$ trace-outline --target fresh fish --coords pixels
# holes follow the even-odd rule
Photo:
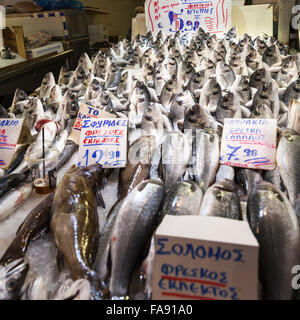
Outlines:
[[[271,75],[269,71],[266,69],[264,68],[256,70],[251,76],[250,79],[250,87],[258,89],[263,85],[269,81],[271,81]]]
[[[293,56],[290,56],[283,60],[281,67],[281,69],[278,74],[277,74],[275,79],[279,87],[287,87],[293,82],[297,80],[298,80],[299,75],[298,74],[298,70],[296,62]]]
[[[78,149],[78,145],[73,141],[71,140],[67,140],[66,145],[64,150],[60,155],[58,159],[58,164],[56,168],[58,172],[62,166],[63,167],[70,159],[73,155]]]
[[[48,98],[49,98],[51,91],[53,87],[54,85],[55,87],[55,80],[52,72],[48,72],[44,77],[42,81],[41,88],[40,86],[39,96],[42,101],[42,99],[44,100]]]
[[[81,66],[88,75],[89,71],[90,73],[92,69],[92,63],[89,57],[85,51],[80,57],[78,62],[78,66]]]
[[[278,189],[268,182],[262,181],[255,186],[250,195],[247,206],[247,213],[250,226],[259,243],[259,278],[264,292],[263,299],[285,300],[292,299],[293,291],[291,284],[293,275],[291,272],[293,266],[299,264],[300,237],[298,221],[294,210],[284,194]]]
[[[161,215],[161,221],[166,214],[171,215],[198,215],[199,213],[202,200],[203,196],[202,190],[198,186],[198,185],[191,181],[184,181],[173,184],[169,191],[166,195],[164,199],[163,204],[160,215]]]
[[[300,133],[300,101],[296,100],[292,100],[290,103],[289,107],[288,116],[288,124],[287,128],[296,131],[299,135]]]
[[[191,152],[187,136],[179,131],[168,132],[162,144],[162,164],[163,178],[165,185],[167,191],[171,186],[178,181],[183,174],[190,160]]]
[[[72,75],[72,76],[68,84],[68,88],[72,90],[73,91],[77,91],[79,92],[81,87],[83,84],[88,75],[88,73],[80,66],[78,66]]]
[[[232,85],[235,80],[235,75],[233,71],[230,66],[221,61],[217,63],[216,68],[216,79],[220,86],[222,90],[226,90],[227,89]]]
[[[202,89],[200,98],[199,102],[200,106],[204,108],[208,111],[212,113],[216,112],[217,107],[221,99],[222,95],[222,90],[219,84],[216,79],[217,78],[209,78],[204,84]]]
[[[293,205],[300,191],[299,175],[300,173],[298,169],[298,160],[300,149],[299,147],[300,143],[300,135],[296,132],[290,129],[282,132],[280,136],[277,149],[276,158],[277,163],[284,186],[286,187],[289,199],[292,204]]]
[[[214,182],[219,166],[219,146],[220,140],[218,134],[211,128],[196,130],[196,137],[193,138],[192,147],[192,173],[194,178],[196,182],[201,188],[204,193],[210,185]]]
[[[278,90],[274,85],[273,82],[267,82],[266,84],[262,85],[262,87],[258,89],[253,99],[252,109],[259,105],[264,104],[268,106],[271,110],[274,115],[275,119],[278,117],[280,109],[280,104]]]
[[[109,69],[109,71],[106,80],[106,88],[109,89],[117,89],[118,86],[120,82],[121,76],[121,72],[118,66],[114,63],[112,63]]]
[[[33,130],[35,125],[39,120],[44,119],[45,115],[44,114],[44,109],[41,101],[37,98],[32,98],[27,105],[27,109],[24,113],[24,118],[27,122],[32,131]]]
[[[251,169],[245,169],[237,168],[236,171],[236,176],[237,180],[242,187],[244,188],[248,195],[249,195],[254,187],[258,182],[262,180],[262,177],[260,171],[255,170]]]
[[[128,196],[123,202],[116,219],[112,233],[110,255],[111,253],[111,276],[109,286],[111,296],[120,299],[126,297],[130,278],[135,268],[141,259],[147,244],[151,239],[153,233],[157,225],[158,215],[159,208],[163,199],[164,189],[162,185],[156,181],[150,180],[146,180],[137,186]],[[124,223],[126,223],[126,231],[124,228]]]
[[[162,104],[168,111],[170,108],[170,104],[173,98],[182,91],[182,86],[179,80],[176,76],[172,76],[172,78],[168,81],[166,83],[162,90],[160,98]]]
[[[203,89],[204,84],[207,79],[207,76],[205,70],[201,70],[193,75],[190,80],[187,87],[188,89],[193,95],[196,101],[199,101],[202,87]]]
[[[127,99],[129,97],[130,91],[131,93],[133,83],[132,82],[132,77],[128,70],[121,75],[121,76],[117,91],[117,95],[119,98],[123,98]]]
[[[260,104],[262,105],[259,105],[254,108],[253,109],[251,115],[248,117],[251,118],[268,119],[274,119],[275,117],[271,109],[265,104]]]
[[[0,267],[0,300],[16,300],[20,298],[19,293],[24,282],[26,275],[28,271],[28,265],[22,258],[17,260],[13,261],[5,267]]]
[[[1,177],[0,178],[0,198],[2,198],[8,192],[12,189],[18,186],[21,182],[25,180],[26,176],[23,174],[6,174]]]
[[[224,180],[218,182],[214,184],[205,192],[200,211],[200,216],[215,216],[219,217],[232,219],[237,220],[242,220],[242,216],[239,197],[238,198],[237,189],[234,182],[228,180]]]
[[[223,124],[224,124],[224,119],[227,118],[240,118],[242,117],[241,110],[237,96],[237,95],[232,92],[229,92],[223,96],[220,101],[217,107],[216,112],[216,120]]]
[[[96,99],[99,95],[102,90],[103,92],[103,87],[100,81],[95,78],[94,78],[89,85],[85,92],[85,99],[88,100]]]
[[[53,202],[53,198],[54,194],[53,193],[46,196],[44,200],[39,203],[28,215],[23,222],[19,227],[15,238],[6,251],[2,257],[0,261],[0,265],[6,265],[12,261],[24,257],[27,249],[30,243],[43,235],[48,229],[49,231],[51,216],[51,209]]]
[[[271,67],[272,66],[275,64],[283,62],[282,61],[282,60],[280,52],[277,46],[275,45],[273,45],[267,48],[266,49],[263,54],[263,62],[264,62]]]
[[[32,183],[28,184],[22,184],[6,193],[0,200],[0,221],[7,217],[8,216],[16,210],[29,196],[33,188]]]
[[[169,119],[172,121],[173,125],[177,125],[179,123],[183,123],[186,111],[195,104],[193,97],[191,95],[190,91],[186,90],[175,97],[172,103],[170,108]]]
[[[154,76],[155,78],[155,73],[154,68],[148,63],[144,63],[146,64],[142,65],[142,81],[149,87],[154,88],[154,83],[155,81]]]
[[[68,70],[65,66],[62,66],[60,70],[60,72],[58,80],[58,85],[61,86],[67,86],[72,78],[73,72]]]
[[[287,88],[284,93],[283,98],[283,102],[287,105],[285,106],[289,106],[291,100],[300,100],[300,79],[291,83]]]
[[[241,76],[237,76],[235,81],[230,88],[231,90],[237,94],[238,101],[242,104],[244,105],[252,99],[252,94],[249,81],[248,81],[246,76],[239,75]]]
[[[264,53],[268,47],[266,43],[264,41],[257,37],[254,41],[254,50],[255,48],[262,57]]]
[[[98,299],[107,293],[96,273],[92,268],[95,258],[99,237],[99,223],[94,193],[95,186],[99,185],[103,179],[103,170],[99,165],[95,165],[81,169],[73,165],[66,173],[57,187],[54,197],[52,209],[52,217],[50,226],[54,239],[59,251],[65,260],[71,273],[72,280],[77,280],[83,278],[87,278],[91,283],[93,290],[93,298]]]

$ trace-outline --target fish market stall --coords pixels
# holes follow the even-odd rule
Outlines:
[[[154,14],[153,32],[135,36],[132,41],[125,39],[111,46],[106,55],[100,51],[91,57],[87,52],[80,55],[76,68],[61,67],[58,77],[48,70],[29,95],[24,91],[25,83],[17,82],[9,109],[0,106],[0,300],[145,300],[158,299],[236,300],[240,299],[267,300],[299,300],[299,295],[292,270],[300,261],[300,172],[298,168],[300,153],[300,54],[269,35],[252,36],[227,23],[225,6],[224,19],[210,24],[210,31],[191,20],[178,21],[178,15],[168,15],[172,33],[159,30],[165,19],[156,15],[155,2],[149,1],[146,12]],[[192,25],[194,32],[183,32],[181,21],[187,27]],[[7,289],[9,281],[14,281],[11,290]],[[216,10],[223,11],[220,2]],[[214,33],[216,25],[222,29]]]

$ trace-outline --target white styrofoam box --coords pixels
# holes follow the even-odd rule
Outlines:
[[[64,51],[63,46],[61,42],[51,42],[47,45],[42,47],[36,48],[29,50],[27,50],[27,53],[30,58],[34,58],[38,57],[51,53],[55,52],[59,53]]]

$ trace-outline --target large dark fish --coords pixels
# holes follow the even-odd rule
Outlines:
[[[93,297],[96,299],[102,298],[106,293],[96,273],[92,268],[96,255],[99,238],[99,222],[94,191],[104,178],[104,170],[98,165],[83,168],[79,168],[73,165],[67,172],[62,179],[56,190],[54,197],[52,211],[52,217],[50,227],[56,244],[60,253],[64,258],[70,271],[72,280],[84,278],[88,279],[91,283],[93,290]]]
[[[282,192],[269,183],[261,180],[254,188],[250,195],[247,206],[247,215],[250,226],[259,243],[259,276],[262,286],[264,295],[263,299],[280,300],[288,300],[292,299],[293,291],[291,283],[293,276],[291,271],[292,267],[299,264],[300,242],[300,238],[298,221],[295,212],[290,203]]]
[[[21,225],[18,230],[15,238],[6,251],[2,257],[0,261],[0,265],[6,265],[14,260],[24,257],[27,249],[30,243],[38,238],[44,234],[49,229],[51,217],[51,209],[53,201],[54,193],[47,196],[41,203],[30,212]]]

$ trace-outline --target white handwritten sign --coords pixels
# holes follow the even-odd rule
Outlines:
[[[11,119],[1,118],[0,121],[0,168],[7,168],[10,164],[11,161],[14,154],[15,148],[19,138],[23,124],[23,119]]]
[[[225,119],[224,124],[222,139],[220,163],[225,165],[245,168],[269,170],[273,170],[276,165],[276,148],[277,126],[277,121],[274,119]]]
[[[82,122],[79,150],[79,161],[78,166],[88,166],[97,163],[107,168],[110,167],[125,167],[127,159],[127,133],[128,119],[120,118],[113,119],[111,118],[102,118],[100,119],[84,119]]]
[[[147,30],[157,34],[161,29],[167,34],[171,34],[181,30],[182,33],[189,32],[196,32],[200,27],[207,32],[221,34],[229,30],[231,26],[231,0],[212,0],[208,1],[190,0],[146,0],[145,5],[146,20]]]
[[[258,243],[251,231],[248,222],[214,217],[190,216],[178,216],[166,215],[155,233],[155,250],[152,300],[182,299],[209,300],[242,300],[246,299],[253,300],[257,299],[258,295]]]
[[[79,144],[81,128],[83,119],[94,118],[101,118],[99,117],[106,118],[115,118],[116,116],[112,114],[98,109],[83,103],[81,103],[77,118],[75,122],[69,138],[69,139],[74,141],[75,143]]]

